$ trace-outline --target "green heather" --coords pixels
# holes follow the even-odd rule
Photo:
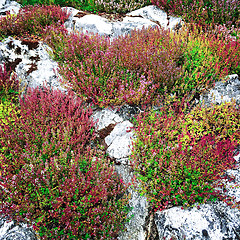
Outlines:
[[[240,208],[232,199],[225,199],[216,188],[225,186],[219,184],[225,170],[234,167],[233,151],[240,142],[240,111],[234,102],[206,108],[192,105],[193,99],[230,74],[240,74],[240,28],[239,5],[230,1],[155,0],[147,1],[116,0],[113,4],[108,0],[103,3],[93,0],[89,1],[63,0],[52,1],[18,0],[24,6],[17,15],[8,15],[0,20],[0,40],[2,41],[9,36],[16,37],[27,35],[40,39],[52,48],[51,58],[59,63],[59,72],[71,86],[72,91],[67,95],[57,91],[30,89],[23,102],[20,97],[19,84],[11,74],[9,66],[0,69],[0,141],[0,194],[1,212],[18,221],[24,221],[32,225],[42,239],[117,239],[119,232],[124,231],[124,224],[130,220],[128,202],[131,196],[125,194],[128,187],[116,174],[113,165],[104,151],[91,120],[92,109],[87,103],[93,104],[101,108],[126,104],[145,107],[145,111],[131,120],[137,137],[130,160],[136,179],[141,182],[142,189],[138,192],[147,196],[153,211],[161,210],[176,206],[186,207],[220,199],[235,207]],[[151,28],[133,31],[131,36],[120,36],[110,43],[109,39],[92,34],[73,33],[69,35],[63,25],[69,15],[60,8],[68,6],[93,12],[124,13],[153,4],[173,16],[181,16],[187,24],[177,33],[169,30]],[[162,106],[157,111],[150,110],[153,105]],[[77,101],[73,101],[73,94],[77,95]],[[230,39],[229,35],[236,36],[236,40]],[[130,187],[135,188],[134,180]]]

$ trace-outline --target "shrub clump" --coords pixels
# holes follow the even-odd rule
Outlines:
[[[113,1],[107,0],[67,0],[69,1],[63,0],[44,0],[40,2],[45,5],[59,5],[62,7],[73,7],[77,9],[82,10],[97,12],[116,13],[124,13],[132,11],[143,7],[151,4],[151,0],[142,0],[144,1],[136,0],[117,0]],[[18,0],[16,1],[24,6],[27,5],[34,5],[38,3],[39,3],[39,1],[33,0]]]
[[[136,172],[136,176],[142,183],[143,189],[140,194],[146,194],[154,209],[159,210],[175,206],[190,206],[195,203],[204,203],[207,201],[213,201],[219,198],[225,200],[217,188],[225,186],[219,181],[224,178],[224,171],[234,167],[235,161],[233,157],[233,152],[240,140],[239,135],[240,130],[239,126],[239,110],[233,108],[228,104],[207,110],[199,109],[189,113],[186,117],[183,108],[177,115],[174,109],[164,106],[157,113],[153,111],[145,113],[138,117],[135,121],[137,139],[134,143],[134,150],[131,159],[132,166]],[[190,118],[193,114],[194,118]]]
[[[238,65],[239,55],[239,42],[224,44],[222,39],[216,39],[211,35],[207,35],[201,36],[194,31],[186,30],[185,28],[177,33],[167,30],[150,28],[146,29],[132,31],[131,36],[120,36],[110,43],[108,39],[92,34],[89,35],[72,33],[68,35],[66,31],[61,27],[48,27],[45,36],[45,42],[53,48],[53,59],[59,62],[59,72],[70,85],[72,90],[85,101],[91,102],[102,107],[106,107],[110,105],[121,105],[122,103],[133,104],[146,104],[155,103],[162,95],[171,94],[183,97],[188,94],[188,101],[201,94],[206,89],[213,86],[215,81],[231,72],[234,73],[239,69]],[[217,43],[219,51],[217,52],[213,43]],[[225,58],[228,62],[227,66]]]
[[[59,6],[38,6],[40,5],[33,6],[29,5],[20,9],[19,13],[16,15],[7,14],[7,16],[0,19],[0,39],[9,36],[20,36],[25,33],[36,35],[41,37],[43,31],[46,26],[53,25],[62,25],[67,20],[70,15],[63,11],[61,9]]]
[[[168,32],[150,28],[131,32],[133,36],[120,37],[115,41],[110,44],[110,40],[94,35],[87,36],[82,33],[78,35],[74,34],[68,35],[59,29],[49,31],[50,34],[46,37],[46,41],[54,50],[54,59],[60,62],[59,73],[71,84],[71,88],[80,96],[85,100],[100,106],[119,105],[123,103],[134,104],[147,104],[154,100],[167,87],[168,90],[172,88],[176,80],[182,73],[181,66],[176,66],[176,61],[182,54],[184,45],[181,41],[175,42],[169,39]],[[171,54],[166,52],[171,48]],[[167,70],[169,67],[171,71]]]
[[[4,128],[0,131],[1,145],[5,147],[1,155],[0,174],[0,192],[1,214],[5,214],[12,220],[29,222],[43,239],[55,238],[68,239],[115,239],[118,233],[123,227],[128,211],[127,205],[128,197],[122,197],[127,187],[117,176],[112,166],[106,160],[103,155],[97,155],[94,149],[88,147],[95,138],[94,124],[90,121],[91,109],[86,109],[78,97],[75,102],[72,94],[66,95],[43,88],[43,91],[29,89],[28,94],[24,100],[20,99],[20,120],[14,112],[9,116],[15,120],[14,126],[7,117],[8,125],[2,123]]]
[[[203,27],[209,29],[213,28],[216,23],[221,25],[226,24],[227,28],[232,28],[233,24],[236,28],[240,27],[239,15],[240,11],[240,7],[237,1],[220,1],[210,0],[212,1],[206,0],[195,1],[189,0],[151,0],[152,4],[157,6],[164,11],[170,15],[180,16],[185,22],[189,23],[193,23]]]

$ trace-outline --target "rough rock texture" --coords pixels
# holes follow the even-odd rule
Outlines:
[[[182,210],[181,207],[176,207],[154,214],[150,213],[148,203],[145,196],[141,196],[130,187],[127,192],[132,195],[129,204],[132,209],[129,214],[133,218],[125,225],[126,231],[119,234],[119,240],[140,240],[177,239],[181,240],[188,239],[212,239],[216,240],[231,239],[240,239],[240,210],[228,208],[225,203],[219,202],[200,205],[200,209],[194,207]],[[18,41],[10,37],[0,43],[0,64],[6,63],[14,69],[20,81],[22,79],[21,88],[26,85],[26,89],[22,94],[23,97],[28,87],[33,87],[42,86],[44,81],[55,89],[59,89],[66,93],[67,90],[61,86],[58,79],[62,76],[57,75],[54,71],[57,67],[57,63],[50,58],[48,52],[52,50],[47,45],[40,42]],[[128,157],[131,152],[131,142],[134,137],[130,120],[142,111],[139,107],[126,105],[119,108],[108,108],[100,110],[96,108],[92,116],[98,130],[99,137],[103,139],[105,143],[105,147],[111,158],[115,160],[115,167],[117,174],[121,176],[126,183],[130,183],[134,173],[129,165]],[[72,8],[68,8],[72,13],[65,25],[69,31],[73,31],[75,25],[75,30],[93,32],[108,36],[112,38],[122,34],[129,34],[133,28],[141,28],[144,26],[160,26],[167,28],[167,14],[152,5],[129,13],[121,22],[112,22],[99,16],[80,13],[82,12]],[[233,97],[239,104],[239,87],[240,81],[236,74],[230,76],[230,80],[226,83],[218,82],[214,88],[204,95],[200,97],[200,100],[204,99],[206,103],[219,103],[223,100],[230,101]],[[0,220],[0,240],[21,239],[21,240],[30,239],[35,240],[37,238],[30,228],[23,224],[7,223],[3,216]],[[235,182],[229,182],[226,194],[229,196],[235,196],[239,202],[240,192],[238,187],[240,176],[239,169],[226,171],[228,175],[235,174],[236,178]],[[0,13],[5,13],[7,10],[15,8],[19,10],[20,6],[13,2],[0,0]],[[176,24],[180,24],[180,18],[170,18],[168,27],[173,28]],[[216,97],[215,102],[211,95],[213,92]],[[236,158],[239,162],[240,154]]]
[[[200,207],[198,210],[197,206],[185,210],[180,207],[174,207],[170,209],[160,212],[156,213],[154,218],[157,226],[158,232],[161,237],[160,239],[164,239],[168,240],[173,239],[184,239],[188,240],[193,239],[209,239],[213,240],[226,239],[239,239],[240,233],[239,223],[240,215],[240,211],[236,209],[231,209],[227,208],[226,204],[217,202],[218,203],[204,204],[200,205]]]
[[[181,18],[170,17],[169,22],[169,26],[167,27],[168,20],[166,13],[155,6],[147,6],[138,10],[136,10],[126,14],[122,21],[114,22],[116,21],[110,21],[107,19],[98,15],[90,14],[85,15],[82,11],[79,11],[71,7],[65,7],[61,9],[67,9],[67,13],[71,12],[69,19],[65,22],[65,26],[69,32],[76,31],[86,33],[88,30],[88,33],[97,33],[100,35],[108,36],[111,39],[115,38],[120,35],[124,35],[129,34],[130,36],[133,29],[141,29],[144,27],[146,28],[150,26],[153,27],[160,27],[174,29],[182,26],[181,22],[182,22]]]
[[[6,0],[0,0],[0,15],[6,15],[6,12],[10,12],[10,14],[17,14],[19,11],[21,7],[22,6],[18,3],[14,1]]]
[[[20,86],[20,90],[26,89],[22,92],[21,97],[26,93],[29,87],[35,88],[38,86],[43,86],[45,79],[47,84],[54,89],[60,89],[63,93],[67,90],[60,86],[59,80],[61,77],[57,72],[58,64],[51,59],[47,51],[52,51],[47,45],[37,41],[22,41],[16,40],[9,36],[4,42],[0,42],[0,61],[1,63],[5,62],[17,75],[18,80],[21,81]],[[55,74],[54,69],[56,72]]]
[[[225,79],[224,81],[220,81],[216,83],[215,82],[215,86],[204,94],[200,96],[200,101],[203,102],[204,100],[204,106],[206,107],[210,107],[211,103],[218,105],[224,102],[231,102],[235,100],[236,101],[236,105],[240,105],[240,81],[237,74],[232,74],[234,75],[228,75]]]
[[[34,232],[32,227],[28,227],[26,223],[21,223],[17,224],[13,221],[9,222],[6,221],[8,220],[4,217],[0,218],[0,239],[3,240],[33,240],[40,239],[38,235]]]

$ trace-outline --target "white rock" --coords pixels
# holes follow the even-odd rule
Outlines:
[[[98,123],[96,123],[97,130],[99,130],[103,129],[109,125],[112,124],[118,123],[123,121],[123,119],[116,114],[108,108],[101,111],[98,111],[91,116],[92,119],[95,123],[98,119]]]
[[[133,127],[133,124],[128,121],[124,121],[124,122],[117,124],[113,130],[105,139],[106,144],[109,146],[113,141],[116,137],[120,137],[128,133],[126,132],[130,130],[130,127]]]
[[[107,152],[111,158],[112,157],[119,159],[120,158],[125,158],[131,155],[132,149],[132,140],[134,137],[132,132],[130,132],[122,136],[118,136],[113,140],[111,145],[108,147]]]
[[[174,17],[170,16],[169,25],[167,28],[168,19],[167,21],[167,15],[164,11],[160,9],[156,6],[152,5],[150,5],[137,10],[131,12],[126,15],[130,16],[137,16],[139,15],[147,19],[154,21],[158,21],[160,24],[160,25],[166,29],[168,28],[173,29],[176,25],[181,24],[181,18]]]

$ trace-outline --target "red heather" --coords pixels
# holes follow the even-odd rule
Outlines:
[[[60,236],[65,239],[69,236],[83,239],[91,235],[97,238],[114,239],[122,228],[121,223],[125,221],[127,212],[125,207],[129,198],[119,198],[126,190],[127,186],[119,184],[119,180],[112,166],[108,164],[103,155],[96,155],[95,150],[88,147],[95,138],[95,132],[94,125],[89,118],[92,113],[91,108],[87,108],[79,98],[73,99],[73,92],[67,95],[44,88],[42,91],[29,89],[24,101],[20,100],[21,119],[15,114],[9,114],[15,120],[13,125],[7,118],[9,125],[4,125],[0,132],[2,146],[7,148],[1,155],[1,182],[0,199],[2,207],[1,214],[5,214],[11,218],[18,221],[23,220],[33,224],[43,239]]]

